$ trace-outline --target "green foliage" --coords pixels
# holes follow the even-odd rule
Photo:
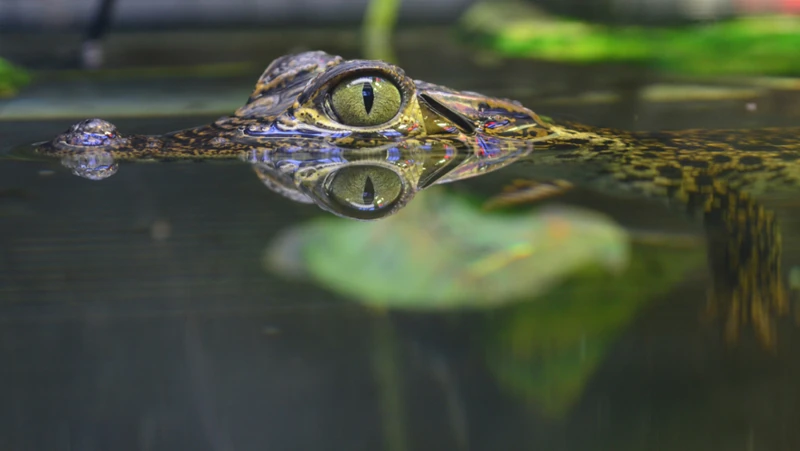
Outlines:
[[[401,4],[401,0],[369,0],[362,27],[362,46],[365,59],[376,59],[396,63],[396,58],[391,43],[391,38],[393,30],[397,20],[397,15]]]
[[[771,16],[745,17],[719,22],[673,27],[610,26],[545,15],[521,3],[478,3],[463,16],[460,29],[462,37],[487,46],[503,55],[564,62],[585,62],[618,61],[645,64],[676,72],[707,75],[720,74],[800,74],[800,58],[795,58],[800,47],[800,16]]]
[[[25,85],[30,82],[30,77],[28,73],[23,70],[0,58],[0,98],[13,96]]]

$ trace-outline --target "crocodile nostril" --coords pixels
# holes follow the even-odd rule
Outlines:
[[[64,135],[63,142],[70,145],[91,147],[106,146],[113,144],[112,141],[118,139],[118,134],[114,125],[107,121],[95,118],[85,120],[74,124]]]

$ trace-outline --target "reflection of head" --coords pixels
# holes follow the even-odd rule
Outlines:
[[[230,116],[220,118],[212,124],[160,135],[120,135],[112,124],[98,119],[83,121],[53,141],[37,145],[36,153],[61,157],[79,175],[95,178],[112,174],[111,165],[120,161],[158,161],[244,158],[254,164],[257,172],[268,187],[294,200],[313,203],[342,216],[363,219],[375,219],[389,215],[405,205],[416,192],[428,186],[474,176],[503,167],[528,152],[533,142],[551,137],[554,130],[518,102],[444,87],[410,78],[399,67],[379,61],[348,60],[321,52],[307,52],[275,59],[262,74],[246,104]],[[87,150],[103,159],[83,158]]]
[[[314,203],[325,210],[340,216],[362,220],[373,220],[391,215],[406,205],[417,192],[432,185],[467,178],[500,168],[527,154],[533,146],[520,141],[499,139],[487,140],[482,139],[467,143],[438,140],[423,141],[409,140],[395,145],[364,149],[348,149],[327,147],[313,151],[292,151],[273,153],[266,159],[253,160],[257,174],[269,188],[296,201]]]
[[[269,188],[293,200],[308,203],[315,203],[325,210],[340,216],[363,220],[378,219],[392,214],[411,200],[417,190],[413,188],[415,177],[411,173],[404,175],[401,169],[389,163],[370,161],[339,164],[333,164],[318,168],[307,168],[299,170],[292,176],[273,171],[264,165],[255,165],[257,175]]]

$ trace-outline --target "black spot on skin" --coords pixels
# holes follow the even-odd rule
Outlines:
[[[708,150],[712,149],[708,146],[694,143],[681,143],[675,146],[678,148],[684,150],[693,151]]]
[[[713,185],[714,179],[713,177],[706,175],[701,175],[696,177],[695,178],[695,182],[699,187],[709,186]]]
[[[800,159],[800,155],[799,155],[795,153],[784,152],[779,155],[780,159],[784,161],[795,161],[799,159]]]
[[[570,141],[575,144],[582,145],[588,144],[589,142],[589,140],[585,139],[579,139],[575,138],[577,139],[571,139]]]
[[[745,151],[755,151],[759,152],[768,151],[772,151],[776,150],[775,146],[771,144],[740,144],[736,146],[738,150]]]
[[[574,150],[575,146],[571,144],[565,143],[555,143],[557,144],[547,145],[547,149],[550,150]]]
[[[721,142],[726,141],[731,137],[730,133],[708,132],[706,132],[703,137],[707,140],[710,141],[714,141]]]
[[[646,153],[642,153],[641,156],[642,158],[653,159],[657,158],[659,157],[655,154],[651,152],[644,152]]]
[[[651,177],[643,176],[634,176],[630,175],[620,179],[624,182],[651,182],[652,178]]]
[[[762,163],[762,158],[755,156],[746,156],[739,158],[739,163],[743,165],[758,165]]]
[[[731,148],[725,145],[715,144],[711,144],[713,145],[709,145],[703,146],[701,150],[711,153],[724,152],[730,151],[728,150]]]
[[[709,164],[707,161],[702,161],[686,159],[682,159],[678,161],[680,165],[686,167],[704,168],[708,168]]]
[[[732,158],[728,156],[724,155],[717,155],[712,158],[712,162],[721,164],[724,163],[728,163],[732,161]]]
[[[637,165],[633,166],[633,169],[637,171],[644,171],[649,169],[649,167],[645,165]]]
[[[682,169],[670,166],[663,166],[658,168],[658,171],[661,176],[672,179],[678,179],[682,178]]]
[[[670,197],[674,196],[677,192],[678,191],[678,187],[674,186],[667,186],[666,189],[667,196]]]

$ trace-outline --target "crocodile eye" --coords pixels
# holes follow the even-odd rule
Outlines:
[[[339,121],[343,124],[353,126],[373,126],[383,124],[395,117],[400,109],[402,99],[399,89],[389,80],[376,76],[359,76],[346,79],[339,83],[332,91],[330,95],[330,104]]]
[[[380,211],[392,206],[401,196],[403,188],[402,182],[397,174],[388,169],[375,166],[354,166],[343,168],[334,173],[327,185],[326,192],[340,206],[361,211]]]

